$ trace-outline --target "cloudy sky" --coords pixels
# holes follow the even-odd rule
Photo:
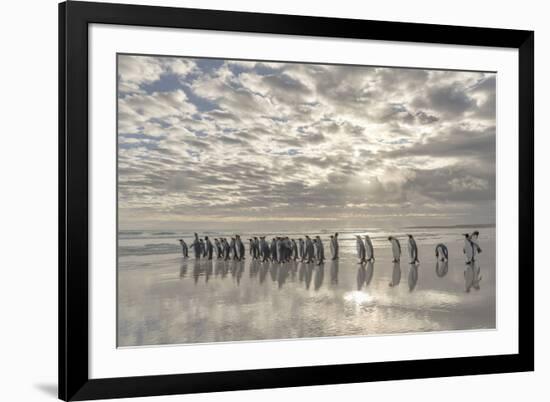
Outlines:
[[[469,223],[493,223],[495,219],[495,74],[487,73],[392,68],[118,55],[118,126],[119,222],[121,228],[221,228],[285,226],[303,227],[446,225]]]

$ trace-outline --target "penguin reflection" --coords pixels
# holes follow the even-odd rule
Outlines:
[[[409,268],[408,281],[409,291],[412,292],[416,286],[418,279],[418,267],[416,264],[412,263],[413,264],[409,264]]]
[[[180,269],[180,278],[185,278],[185,277],[187,273],[188,265],[186,260],[181,264]]]
[[[324,278],[324,264],[320,264],[322,265],[318,265],[315,269],[314,286],[315,291],[319,290],[321,288]]]
[[[365,285],[368,286],[371,282],[373,277],[374,267],[374,262],[372,261],[368,261],[366,267]]]
[[[205,282],[208,282],[211,275],[212,275],[213,271],[213,264],[212,260],[208,260],[205,264]]]
[[[295,261],[293,261],[288,265],[290,265],[289,269],[290,277],[291,275],[291,280],[294,281],[296,276],[298,265]]]
[[[277,280],[279,289],[281,289],[284,284],[286,281],[288,274],[289,268],[287,264],[284,264],[278,268],[278,273]]]
[[[256,276],[258,274],[259,270],[260,264],[258,260],[252,260],[249,267],[249,276],[252,278]]]
[[[224,263],[221,261],[215,261],[214,264],[214,274],[216,277],[223,273],[223,267]]]
[[[448,261],[443,261],[437,260],[435,269],[437,277],[441,278],[445,277],[448,272]]]
[[[331,262],[331,268],[330,272],[331,276],[331,284],[336,285],[338,284],[339,263],[339,260],[333,258]]]
[[[393,262],[392,273],[392,280],[389,284],[390,287],[394,287],[399,285],[401,278],[401,270],[399,261],[395,261],[397,262]]]
[[[312,265],[308,264],[305,269],[305,281],[306,289],[309,289],[311,284],[313,267]]]
[[[361,290],[366,279],[366,270],[364,266],[362,265],[360,265],[357,272],[357,290]]]
[[[193,265],[193,273],[194,283],[197,284],[199,277],[201,274],[201,268],[200,261],[199,259],[195,259]]]
[[[470,292],[472,288],[475,290],[480,290],[480,281],[482,280],[482,276],[480,274],[480,268],[478,263],[474,260],[471,264],[466,264],[464,273],[465,283],[465,288],[466,292]]]
[[[267,274],[269,270],[269,265],[265,264],[262,264],[259,271],[259,280],[260,284],[263,284],[267,276]]]
[[[237,265],[236,270],[236,277],[237,285],[241,284],[240,283],[241,278],[244,271],[244,263],[243,261],[239,261],[236,265]]]
[[[270,268],[269,270],[272,281],[275,282],[277,279],[278,266],[276,262],[272,262],[271,264],[270,262]]]
[[[298,278],[300,282],[303,282],[305,278],[306,268],[306,263],[304,262],[300,262],[298,272]]]

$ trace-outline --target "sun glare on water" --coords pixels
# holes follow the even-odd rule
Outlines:
[[[352,304],[354,304],[358,306],[372,302],[374,299],[372,296],[365,292],[361,291],[352,291],[345,293],[343,297],[346,302]]]

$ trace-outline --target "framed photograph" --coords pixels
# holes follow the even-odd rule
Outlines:
[[[533,244],[534,32],[528,31],[96,3],[71,1],[59,5],[59,397],[65,401],[526,371],[534,370],[534,249]]]

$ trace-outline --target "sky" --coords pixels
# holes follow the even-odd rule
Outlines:
[[[123,229],[280,228],[451,225],[495,222],[496,74],[488,73],[359,66],[118,55],[118,199],[119,227]]]

